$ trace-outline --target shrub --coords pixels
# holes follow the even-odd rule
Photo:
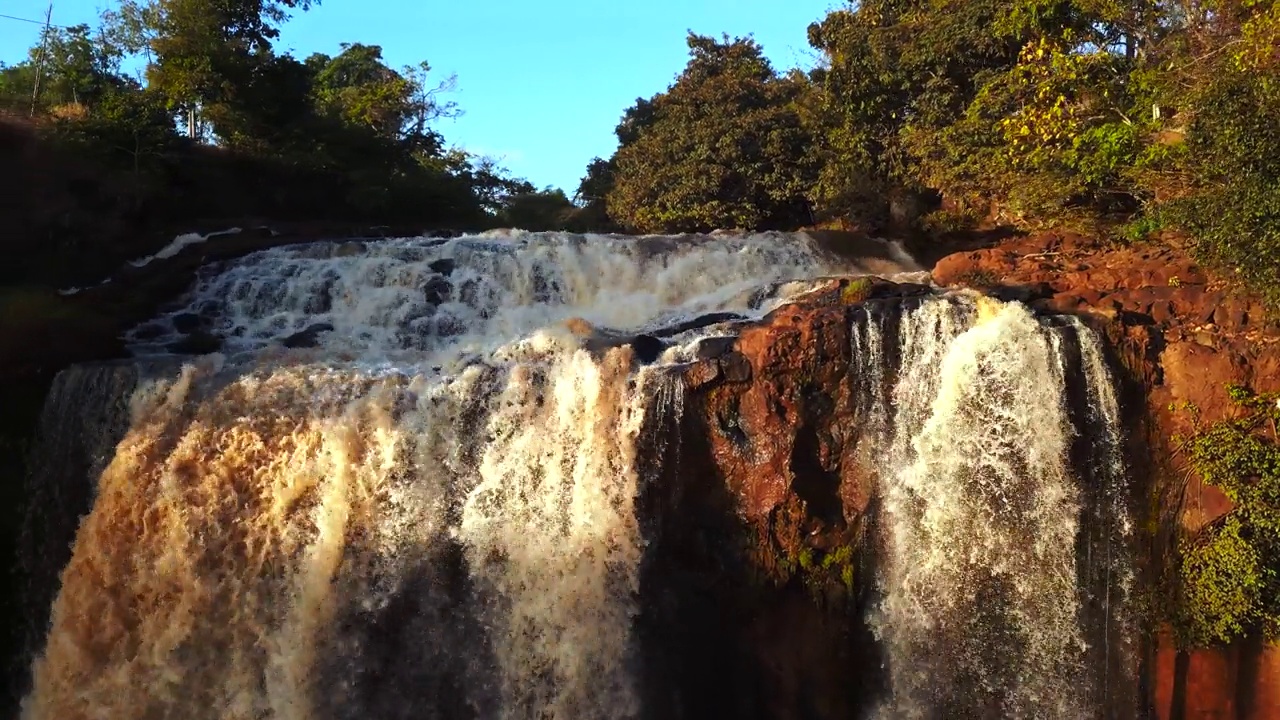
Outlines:
[[[1179,640],[1185,647],[1227,642],[1258,635],[1272,640],[1280,636],[1280,437],[1276,436],[1280,417],[1280,393],[1257,394],[1240,386],[1227,389],[1234,403],[1246,413],[1240,418],[1221,421],[1198,433],[1184,444],[1192,467],[1205,482],[1220,488],[1236,506],[1230,513],[1181,543],[1178,570],[1179,589],[1174,619]]]

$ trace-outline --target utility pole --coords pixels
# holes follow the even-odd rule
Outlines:
[[[34,81],[30,115],[34,116],[40,88],[44,57],[45,57],[47,45],[51,28],[51,16],[53,4],[50,2],[46,14],[46,20],[42,36],[41,47],[37,57],[35,82]]]

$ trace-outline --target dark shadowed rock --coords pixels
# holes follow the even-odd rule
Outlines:
[[[658,329],[652,333],[655,337],[669,337],[693,330],[699,329],[720,323],[742,320],[744,316],[731,312],[719,312],[702,315],[696,318]]]
[[[732,352],[719,359],[720,368],[725,379],[730,382],[748,382],[752,376],[751,364],[745,356],[738,352]]]
[[[1046,282],[1039,282],[1025,285],[1002,285],[985,288],[986,294],[1005,302],[1013,302],[1028,303],[1053,297],[1055,293],[1052,285]]]
[[[456,261],[451,258],[442,258],[427,264],[431,270],[444,276],[450,276],[456,267]]]
[[[638,361],[644,364],[653,363],[666,350],[667,346],[663,341],[651,335],[641,334],[634,337],[629,343],[635,352],[635,356]]]
[[[203,323],[199,315],[188,312],[184,312],[173,316],[172,323],[175,329],[181,333],[192,333],[200,329]]]
[[[446,301],[450,298],[452,290],[452,286],[449,281],[440,276],[436,276],[428,280],[423,289],[424,297],[427,303],[431,305],[438,305]]]
[[[635,359],[642,364],[648,364],[654,362],[668,348],[667,344],[660,339],[651,335],[644,334],[632,335],[616,335],[605,331],[593,330],[592,334],[583,342],[583,347],[596,356],[603,356],[612,348],[624,346],[629,346],[633,349]]]
[[[154,339],[166,333],[166,328],[159,323],[148,323],[139,327],[133,331],[133,337],[139,340],[145,341]]]
[[[170,352],[177,354],[199,355],[213,353],[220,350],[223,342],[222,338],[203,330],[195,330],[179,340],[167,345],[166,349]]]
[[[319,343],[318,336],[324,332],[330,332],[334,330],[334,326],[329,323],[315,323],[303,330],[288,336],[282,340],[282,344],[286,347],[291,348],[307,348],[316,347]]]
[[[694,345],[693,352],[694,357],[700,360],[719,358],[731,350],[732,350],[738,338],[730,336],[703,338]]]
[[[334,250],[333,257],[350,257],[360,255],[365,253],[367,249],[365,243],[357,241],[349,241],[338,245]]]
[[[916,283],[899,283],[887,281],[877,282],[869,288],[866,297],[870,299],[876,299],[923,296],[932,293],[933,289],[927,285]]]
[[[438,337],[452,337],[465,334],[466,328],[462,321],[452,315],[447,314],[434,317],[433,322],[435,328],[435,332]]]

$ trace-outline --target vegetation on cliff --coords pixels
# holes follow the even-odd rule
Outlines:
[[[809,28],[810,42],[821,58],[810,73],[777,74],[752,40],[689,36],[690,61],[672,87],[629,108],[617,130],[620,148],[613,158],[593,161],[580,192],[598,212],[625,228],[650,231],[813,223],[940,230],[991,221],[1029,227],[1076,224],[1137,238],[1168,229],[1192,236],[1198,259],[1245,281],[1280,308],[1280,69],[1280,5],[1270,0],[1153,3],[1130,0],[868,0],[836,9]]]
[[[1243,413],[1240,417],[1215,423],[1186,440],[1185,447],[1191,467],[1204,481],[1221,489],[1234,505],[1234,509],[1182,543],[1179,554],[1179,600],[1174,614],[1181,643],[1191,646],[1231,642],[1243,637],[1261,636],[1270,640],[1280,639],[1280,434],[1280,393],[1259,394],[1234,385],[1228,389],[1231,398]]]
[[[79,258],[85,238],[100,239],[113,226],[124,226],[121,235],[209,219],[337,220],[469,228],[516,224],[542,227],[563,225],[574,208],[564,194],[512,177],[493,160],[448,147],[434,122],[460,112],[447,98],[454,78],[438,76],[426,62],[401,69],[388,66],[378,45],[344,43],[334,55],[318,53],[301,59],[275,51],[272,44],[288,11],[307,9],[308,0],[128,0],[103,16],[100,26],[51,27],[31,50],[29,61],[0,69],[0,109],[10,113],[0,138],[0,152],[13,166],[56,176],[49,182],[14,182],[12,195],[28,222],[14,232],[12,279],[53,283],[84,280],[64,273],[60,258]],[[123,261],[114,255],[87,262],[97,279]],[[139,57],[146,69],[135,79],[122,68]],[[32,186],[48,185],[44,196],[34,196]],[[33,245],[32,236],[51,241]]]

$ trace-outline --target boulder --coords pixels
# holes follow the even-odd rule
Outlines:
[[[737,313],[729,312],[717,312],[705,314],[690,320],[677,323],[655,330],[652,334],[656,337],[665,338],[693,330],[702,328],[721,323],[742,320],[743,316]]]
[[[428,264],[428,267],[434,272],[446,277],[451,275],[456,266],[456,260],[449,258],[441,258]]]
[[[211,333],[201,330],[195,330],[178,340],[165,346],[170,353],[189,355],[200,355],[214,353],[222,349],[223,339]]]
[[[449,281],[440,276],[432,276],[423,287],[423,292],[424,298],[429,305],[437,306],[450,299],[453,288]]]
[[[292,334],[284,338],[281,342],[286,348],[310,348],[315,347],[320,343],[318,338],[321,333],[334,331],[334,327],[331,323],[314,323],[303,330]]]

